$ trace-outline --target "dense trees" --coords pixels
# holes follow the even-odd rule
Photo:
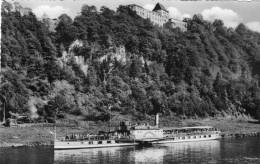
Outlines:
[[[191,19],[186,19],[187,25],[187,31],[183,32],[168,25],[162,28],[151,24],[149,20],[142,19],[126,7],[120,5],[116,12],[103,6],[98,12],[95,6],[84,5],[81,10],[81,14],[72,19],[65,13],[58,18],[58,24],[54,32],[50,32],[46,23],[38,21],[33,13],[22,16],[17,12],[11,11],[10,5],[4,1],[2,8],[2,52],[1,56],[2,76],[2,81],[0,94],[7,99],[7,113],[11,111],[17,113],[29,113],[28,103],[31,97],[37,97],[43,101],[42,105],[36,105],[40,119],[49,119],[58,113],[60,117],[64,117],[68,114],[81,115],[87,120],[107,120],[110,113],[139,116],[146,114],[150,115],[159,112],[166,114],[173,114],[190,117],[197,116],[203,117],[228,114],[232,115],[243,114],[249,114],[255,117],[259,117],[260,105],[259,92],[259,68],[257,64],[260,60],[260,34],[251,31],[241,24],[235,29],[226,28],[221,20],[217,20],[212,23],[205,21],[200,15],[196,15]],[[74,45],[76,39],[78,44]],[[81,70],[83,65],[85,70]]]

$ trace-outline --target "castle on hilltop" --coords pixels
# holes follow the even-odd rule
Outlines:
[[[151,22],[160,26],[163,26],[164,24],[169,22],[172,26],[174,28],[179,27],[182,31],[186,31],[186,23],[180,20],[175,19],[171,18],[170,17],[169,12],[162,4],[158,3],[157,3],[152,11],[147,10],[140,6],[135,4],[128,5],[128,7],[132,10],[136,12],[136,14],[145,19],[149,19]]]

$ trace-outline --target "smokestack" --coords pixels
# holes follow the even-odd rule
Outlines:
[[[155,126],[158,127],[159,127],[159,114],[158,112],[155,116]]]

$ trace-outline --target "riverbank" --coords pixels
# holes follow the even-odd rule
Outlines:
[[[50,129],[40,128],[29,128],[31,127],[23,128],[17,128],[13,127],[9,128],[5,127],[0,127],[0,147],[13,147],[30,146],[28,147],[35,146],[39,146],[52,145],[53,143],[53,136],[50,131]]]
[[[260,123],[254,120],[239,119],[225,118],[216,118],[198,119],[194,119],[172,120],[168,118],[167,121],[162,121],[161,124],[164,127],[173,127],[192,126],[207,125],[215,127],[221,130],[223,138],[232,137],[260,136]],[[30,147],[35,146],[49,146],[53,145],[54,133],[54,128],[52,127],[42,128],[44,127],[30,127],[20,128],[14,127],[8,128],[4,127],[0,127],[0,147],[19,147],[26,146]],[[67,127],[57,127],[57,137],[64,136],[71,133],[83,133],[81,132],[95,133],[99,130],[103,130],[108,129],[107,123],[102,123],[100,122],[96,124],[92,123],[89,128],[73,127],[65,128]],[[165,118],[161,120],[166,120]]]

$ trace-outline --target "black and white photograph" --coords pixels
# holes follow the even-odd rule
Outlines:
[[[260,0],[1,0],[0,89],[0,164],[260,164]]]

